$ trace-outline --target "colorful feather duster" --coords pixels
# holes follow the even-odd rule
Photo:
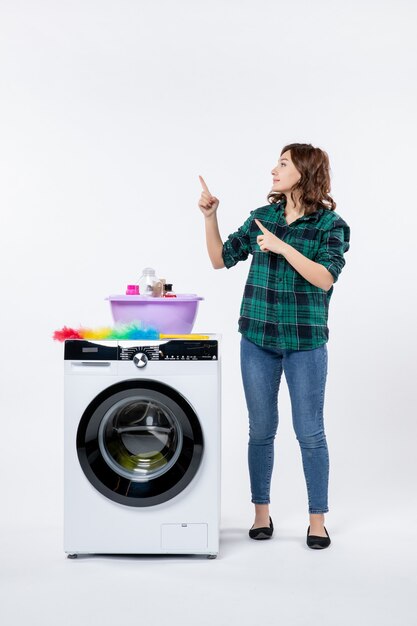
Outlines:
[[[132,322],[125,324],[116,324],[114,327],[106,326],[94,328],[82,327],[75,329],[65,326],[60,330],[56,330],[53,335],[53,339],[62,342],[68,339],[108,340],[114,340],[159,339],[159,331],[153,327],[143,328],[140,322]]]
[[[53,335],[53,339],[62,342],[68,339],[82,339],[82,337],[80,333],[76,330],[72,328],[65,326],[60,330],[56,330]]]

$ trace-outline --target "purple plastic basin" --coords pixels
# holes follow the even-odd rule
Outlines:
[[[199,301],[205,299],[195,294],[177,294],[176,298],[155,297],[139,295],[112,295],[106,298],[110,303],[112,315],[115,323],[126,323],[136,321],[140,321],[144,327],[152,326],[157,329],[160,333],[167,334],[191,333],[197,314]]]

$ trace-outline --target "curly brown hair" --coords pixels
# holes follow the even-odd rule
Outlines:
[[[330,167],[328,154],[323,150],[314,147],[310,144],[295,143],[284,146],[281,152],[280,156],[285,152],[291,150],[291,159],[301,176],[300,181],[291,189],[291,197],[293,202],[295,202],[293,191],[300,190],[300,203],[305,209],[304,214],[308,215],[312,213],[321,205],[328,209],[333,211],[336,207],[336,203],[329,194],[330,190]],[[269,204],[276,203],[286,197],[284,193],[280,192],[270,192],[267,197]]]

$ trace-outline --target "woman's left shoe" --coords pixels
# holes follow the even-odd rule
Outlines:
[[[326,528],[324,527],[327,537],[317,536],[313,535],[309,535],[310,527],[309,525],[307,532],[307,544],[310,548],[315,549],[322,549],[327,547],[330,545],[331,541]]]
[[[269,527],[262,527],[254,528],[252,527],[249,531],[249,536],[253,539],[260,540],[269,539],[272,537],[274,528],[272,519],[269,515],[270,522]]]

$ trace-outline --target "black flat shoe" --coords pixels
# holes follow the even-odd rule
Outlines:
[[[327,537],[316,536],[314,535],[309,535],[310,527],[309,525],[307,532],[307,544],[310,548],[315,549],[322,549],[327,547],[330,545],[331,541],[326,528],[324,527]]]
[[[274,530],[273,523],[271,517],[269,517],[270,523],[269,527],[260,527],[255,529],[252,527],[249,531],[249,536],[253,539],[269,539],[272,537],[273,531]]]

